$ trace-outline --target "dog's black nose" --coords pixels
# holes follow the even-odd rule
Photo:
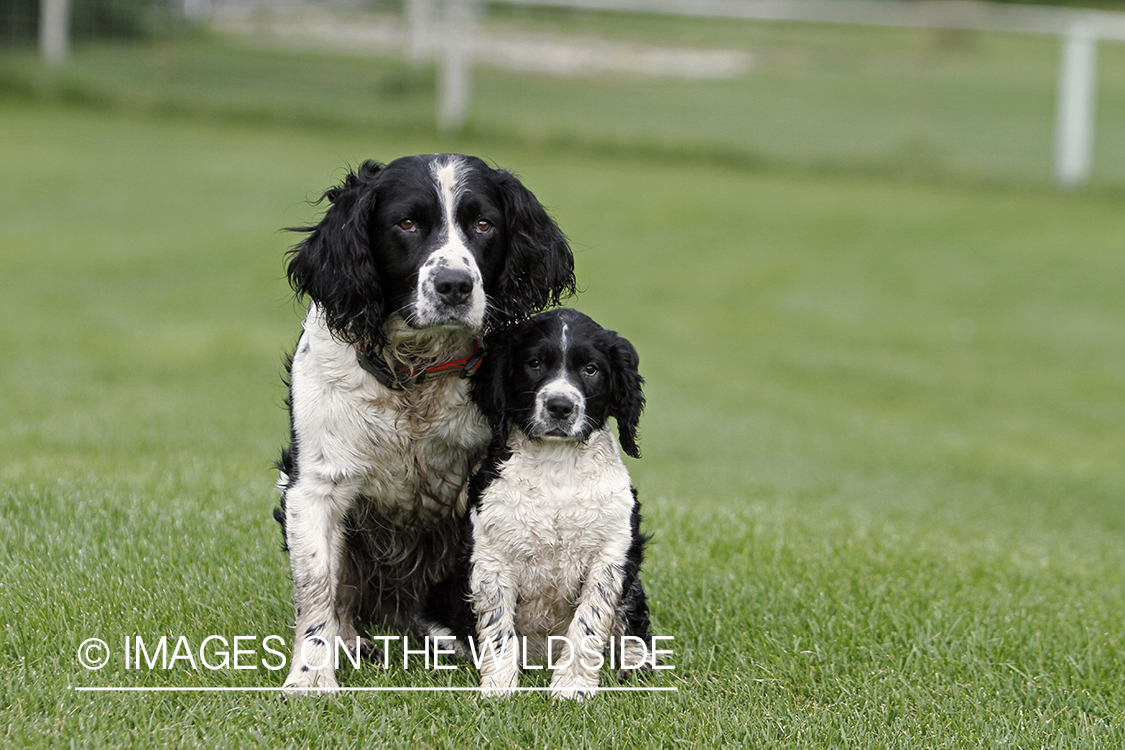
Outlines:
[[[570,417],[574,409],[574,403],[568,398],[561,396],[553,396],[546,401],[545,406],[551,417],[557,420],[564,420]]]
[[[445,305],[453,306],[465,303],[471,294],[474,286],[472,277],[466,270],[452,269],[442,269],[434,275],[434,287],[435,291]]]

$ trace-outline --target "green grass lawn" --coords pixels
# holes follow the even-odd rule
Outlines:
[[[0,301],[0,660],[0,744],[18,746],[401,747],[1119,747],[1125,744],[1125,294],[1125,207],[1120,196],[975,187],[833,173],[815,174],[504,144],[500,139],[446,141],[393,129],[318,128],[49,105],[0,99]],[[276,503],[270,465],[286,436],[282,360],[301,318],[283,279],[283,253],[294,238],[278,230],[316,217],[308,202],[361,159],[446,149],[476,152],[520,173],[572,237],[582,292],[575,304],[638,345],[649,403],[642,425],[643,459],[630,463],[653,539],[644,571],[657,631],[674,637],[673,669],[657,683],[678,693],[605,694],[584,705],[551,705],[542,693],[491,702],[466,693],[352,694],[285,702],[273,693],[78,693],[78,686],[276,686],[284,675],[266,670],[125,670],[120,649],[125,636],[285,635],[292,616],[287,565],[270,512]],[[473,686],[473,670],[430,673],[409,669],[342,671],[345,686]],[[77,662],[78,645],[91,636],[108,641],[116,658],[92,673]]]

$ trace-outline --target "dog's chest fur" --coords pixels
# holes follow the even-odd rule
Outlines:
[[[352,484],[355,492],[378,506],[377,511],[386,518],[457,515],[464,507],[464,483],[487,444],[489,432],[478,410],[468,398],[468,381],[453,376],[423,383],[404,391],[391,391],[379,385],[358,365],[354,348],[332,337],[314,310],[310,313],[292,365],[292,413],[300,440],[301,472],[314,474],[320,481]]]
[[[517,431],[508,445],[513,449],[512,457],[501,465],[499,474],[481,494],[479,504],[473,511],[473,560],[488,559],[502,562],[518,595],[516,626],[521,634],[541,637],[565,632],[587,572],[596,560],[624,560],[631,541],[630,519],[634,502],[629,476],[620,458],[616,442],[609,430],[601,429],[582,444],[530,440]]]

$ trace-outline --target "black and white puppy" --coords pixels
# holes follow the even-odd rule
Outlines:
[[[645,539],[640,532],[639,506],[619,450],[637,458],[636,430],[644,403],[636,350],[628,341],[573,309],[556,309],[538,315],[488,339],[489,357],[473,384],[473,396],[492,426],[494,437],[487,459],[471,481],[466,536],[458,572],[434,591],[420,615],[419,631],[473,640],[485,692],[504,693],[517,686],[523,652],[556,665],[549,685],[555,698],[583,698],[594,694],[599,686],[598,671],[610,636],[631,635],[623,663],[640,665],[650,645],[648,609],[638,576]],[[611,416],[617,421],[620,446],[606,423]]]
[[[492,431],[469,397],[469,379],[481,362],[480,335],[551,305],[574,291],[573,259],[564,236],[536,198],[512,175],[466,155],[404,157],[385,166],[368,161],[323,196],[331,204],[317,225],[301,229],[309,235],[291,251],[287,274],[296,293],[311,300],[289,372],[291,441],[280,462],[281,520],[290,559],[296,612],[293,657],[285,686],[299,692],[335,688],[334,657],[336,637],[352,644],[368,623],[407,629],[429,587],[449,575],[459,547],[468,475],[484,456]]]

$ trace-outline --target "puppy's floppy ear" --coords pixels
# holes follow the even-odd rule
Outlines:
[[[545,308],[556,305],[575,292],[574,260],[565,236],[534,195],[512,173],[497,169],[496,176],[502,198],[507,242],[507,255],[494,298],[499,319],[504,323],[516,321]]]
[[[511,382],[512,336],[510,329],[505,329],[493,333],[486,338],[484,344],[484,352],[480,367],[470,381],[470,391],[471,397],[487,420],[492,432],[493,443],[501,446],[507,443],[508,436],[508,412],[510,404],[508,397]]]
[[[640,458],[640,453],[637,444],[637,428],[645,402],[642,389],[643,379],[638,372],[639,358],[635,348],[629,341],[613,332],[608,332],[612,338],[608,348],[612,368],[609,413],[617,422],[621,447],[626,454],[634,458]]]
[[[330,207],[317,225],[292,229],[310,234],[289,252],[288,279],[298,296],[308,296],[320,307],[329,328],[340,338],[351,343],[364,339],[377,340],[381,336],[384,319],[384,301],[376,265],[375,250],[368,235],[368,220],[375,201],[375,188],[383,165],[368,160],[355,172],[349,173],[342,184],[325,192],[321,199],[329,201]]]

